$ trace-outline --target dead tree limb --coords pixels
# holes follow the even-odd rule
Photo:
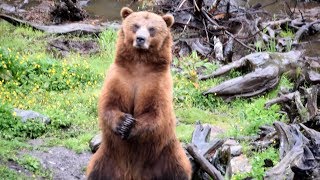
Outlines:
[[[295,93],[293,92],[294,93],[284,94],[276,98],[270,100],[265,103],[265,108],[267,108],[267,109],[273,105],[276,104],[284,103],[289,101],[293,100],[294,96]]]
[[[215,95],[229,98],[240,97],[251,97],[262,93],[268,90],[273,88],[278,84],[279,80],[279,68],[275,66],[269,66],[267,67],[262,69],[258,69],[244,76],[242,76],[229,80],[226,81],[210,89],[203,93],[204,95],[211,94],[215,94]]]
[[[319,20],[309,23],[306,24],[299,28],[299,29],[296,33],[293,41],[293,45],[297,45],[299,40],[300,40],[302,35],[307,32],[310,28],[311,27],[315,24],[320,23],[320,20]]]
[[[224,180],[224,178],[220,172],[211,164],[210,164],[208,160],[198,153],[198,149],[192,144],[188,144],[186,148],[187,150],[190,154],[201,167],[204,171],[208,173],[210,176],[216,180]]]
[[[234,39],[243,46],[250,50],[254,52],[256,52],[256,50],[248,46],[236,38],[233,34],[228,31],[225,31],[226,35],[227,34]]]
[[[22,20],[13,17],[8,15],[0,14],[0,18],[5,20],[15,26],[27,26],[31,27],[35,30],[37,30],[52,34],[98,34],[102,32],[107,29],[117,29],[121,26],[117,24],[112,24],[96,25],[81,23],[73,23],[58,25],[42,25]]]

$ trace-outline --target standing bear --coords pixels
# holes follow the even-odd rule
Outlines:
[[[170,65],[172,58],[172,40],[170,29],[174,21],[173,16],[169,15],[162,16],[149,12],[134,12],[130,9],[125,7],[121,11],[121,15],[123,19],[122,28],[119,30],[118,35],[115,60],[109,69],[99,101],[99,121],[102,132],[102,142],[99,149],[93,156],[87,168],[87,177],[91,180],[109,179],[116,180],[187,180],[191,179],[191,165],[182,147],[175,134],[175,117],[173,109],[173,85],[170,70]]]

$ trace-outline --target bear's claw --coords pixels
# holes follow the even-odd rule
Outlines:
[[[124,120],[122,122],[117,128],[117,135],[118,133],[121,137],[121,139],[128,139],[130,132],[135,122],[135,120],[132,116],[131,114],[125,114],[124,116]]]

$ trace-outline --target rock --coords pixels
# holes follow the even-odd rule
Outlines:
[[[231,155],[234,156],[239,156],[242,152],[242,147],[237,141],[230,139],[228,139],[223,145],[223,147],[230,147]]]
[[[209,141],[213,140],[220,137],[217,136],[221,134],[222,134],[226,131],[224,129],[218,126],[213,125],[206,123],[204,123],[203,126],[209,126],[211,130],[210,129],[210,134]]]
[[[245,155],[242,155],[235,157],[231,159],[231,163],[232,173],[234,174],[239,173],[243,173],[250,172],[252,168],[251,164],[250,164],[248,159]]]
[[[232,157],[233,156],[238,156],[242,154],[242,146],[238,145],[239,146],[231,146],[230,148]]]
[[[90,148],[92,153],[95,153],[98,149],[101,143],[102,139],[102,134],[101,132],[95,136],[90,140],[89,145]]]
[[[80,7],[84,7],[87,6],[90,1],[91,0],[81,0],[79,1],[78,2]]]
[[[218,138],[218,135],[222,134],[226,131],[224,129],[218,126],[210,125],[211,127],[210,139],[213,139]]]
[[[23,110],[16,108],[14,108],[14,112],[16,113],[16,116],[21,117],[22,122],[26,122],[31,119],[38,120],[38,121],[43,123],[48,124],[51,122],[50,118],[37,112],[30,110]]]
[[[0,10],[6,13],[14,13],[16,10],[17,9],[13,6],[3,3],[1,3],[0,6]]]
[[[226,140],[223,146],[235,146],[240,145],[237,141],[232,139],[227,139],[229,140]]]

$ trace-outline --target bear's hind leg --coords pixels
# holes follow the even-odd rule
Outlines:
[[[155,180],[190,180],[192,171],[190,162],[180,144],[177,142],[165,148],[159,158],[154,165],[151,170],[151,174],[152,174],[150,179]]]
[[[120,172],[112,162],[113,161],[108,160],[104,153],[103,152],[102,148],[100,147],[96,153],[95,153],[91,159],[87,168],[87,173],[86,171],[87,179],[90,180],[112,180],[117,179],[116,172]]]

